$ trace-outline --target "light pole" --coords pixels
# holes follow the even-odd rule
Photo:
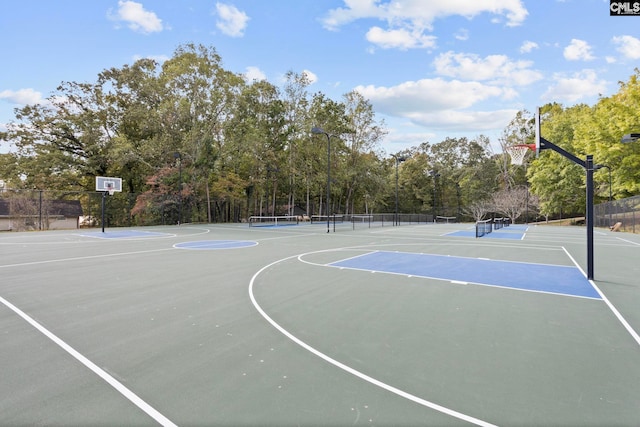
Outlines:
[[[434,187],[433,200],[433,222],[435,223],[436,222],[437,206],[436,208],[437,202],[437,183],[436,179],[441,175],[434,170],[427,172],[432,176],[433,180]]]
[[[611,168],[607,165],[596,165],[595,168],[597,170],[604,168],[608,169],[609,189],[609,193],[607,209],[608,209],[609,222],[609,226],[612,226],[612,214],[611,210],[612,196],[612,185]]]
[[[399,224],[399,210],[398,189],[398,166],[400,162],[403,162],[408,159],[404,156],[400,156],[392,154],[395,160],[395,173],[396,171],[395,178],[395,225],[398,226]]]
[[[175,152],[174,154],[174,158],[178,162],[179,168],[179,210],[178,225],[182,224],[181,223],[182,215],[182,176],[181,157],[181,153],[179,152]]]
[[[310,131],[314,134],[322,134],[326,135],[327,139],[327,174],[326,195],[326,199],[327,227],[327,233],[331,232],[330,231],[330,169],[330,159],[330,144],[331,146],[330,138],[330,134],[326,132],[320,127],[313,127]]]

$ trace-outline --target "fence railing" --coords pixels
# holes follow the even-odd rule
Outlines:
[[[136,207],[137,194],[117,193],[105,196],[101,192],[87,191],[21,190],[5,189],[0,192],[0,231],[18,231],[68,229],[86,227],[99,227],[102,223],[102,203],[104,197],[105,207],[104,224],[110,227],[144,225],[155,225],[178,224],[181,213],[183,218],[201,217],[190,204],[181,205],[178,196],[159,195],[145,205]]]
[[[117,191],[114,195],[105,195],[101,192],[85,191],[28,190],[3,189],[0,193],[0,231],[20,231],[66,229],[89,227],[117,227],[169,225],[193,223],[217,222],[244,222],[253,215],[247,205],[223,205],[215,200],[210,205],[207,201],[194,198],[181,198],[177,195],[146,193],[142,195]],[[456,222],[456,217],[437,217],[435,221],[431,214],[377,213],[357,215],[332,215],[331,222],[350,223],[353,229],[365,227],[419,224],[431,222]],[[328,217],[315,215],[312,219],[325,223]],[[103,200],[105,204],[104,222],[102,216],[102,206]]]
[[[596,205],[594,208],[595,226],[609,228],[619,222],[621,223],[619,230],[634,233],[640,233],[640,196],[634,196],[629,198],[611,201]]]

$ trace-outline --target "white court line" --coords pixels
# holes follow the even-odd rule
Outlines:
[[[338,361],[323,353],[306,343],[289,332],[272,319],[261,307],[258,303],[254,295],[253,288],[257,277],[266,270],[279,263],[304,255],[302,254],[288,257],[271,263],[265,266],[255,273],[251,279],[248,290],[251,301],[256,309],[272,326],[298,345],[331,364],[361,379],[381,388],[413,402],[461,420],[483,427],[494,427],[496,426],[484,421],[456,411],[426,400],[394,387],[367,375]]]
[[[163,426],[171,427],[176,425],[148,404],[133,392],[106,372],[47,329],[41,325],[25,313],[5,299],[0,296],[0,302],[10,309],[52,341],[114,388],[121,394],[139,408]]]
[[[18,267],[45,264],[63,262],[72,261],[76,261],[88,259],[93,259],[107,257],[123,256],[137,254],[142,254],[149,253],[166,251],[171,250],[178,250],[172,247],[168,248],[141,251],[125,252],[121,252],[109,254],[93,255],[87,256],[66,258],[49,260],[36,261],[12,264],[0,265],[0,268]]]
[[[640,336],[631,326],[605,295],[599,288],[594,281],[589,279],[589,281],[594,288],[598,293],[616,317],[622,324],[628,332],[640,346]],[[575,260],[566,249],[567,248],[562,247],[562,248],[570,259],[582,273],[586,278],[587,276],[585,273]]]
[[[625,239],[617,237],[616,238],[616,239],[635,245],[640,246],[640,243],[638,243]]]

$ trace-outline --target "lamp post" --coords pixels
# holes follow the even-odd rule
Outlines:
[[[608,205],[607,205],[609,220],[609,226],[612,226],[612,214],[611,210],[612,196],[612,181],[611,170],[610,166],[606,165],[596,165],[595,168],[597,170],[604,168],[608,169],[609,188]]]
[[[433,221],[435,224],[436,220],[437,208],[437,185],[436,178],[440,176],[440,174],[436,172],[438,171],[432,170],[428,172],[432,177],[433,179],[434,188],[433,199]]]
[[[327,227],[327,233],[331,232],[330,231],[330,169],[330,152],[331,154],[330,147],[331,144],[330,139],[330,134],[326,132],[320,127],[313,127],[310,131],[314,134],[322,134],[326,135],[327,139],[327,174],[326,195],[326,199]]]
[[[182,215],[182,176],[181,157],[181,153],[179,152],[175,152],[174,154],[174,158],[178,162],[179,168],[179,208],[178,225],[182,224],[181,223]]]
[[[404,156],[400,156],[392,154],[395,160],[395,194],[395,225],[398,226],[399,224],[399,210],[398,189],[398,166],[400,162],[404,162],[407,158]]]

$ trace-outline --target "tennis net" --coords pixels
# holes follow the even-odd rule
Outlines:
[[[492,223],[492,219],[487,219],[489,220],[477,221],[475,225],[476,229],[476,238],[478,238],[486,235],[487,234],[491,233],[493,228]]]
[[[457,217],[453,216],[436,216],[435,218],[435,222],[438,223],[447,223],[445,224],[452,223],[456,223],[457,221]]]
[[[249,219],[249,227],[269,227],[282,226],[297,225],[300,219],[298,216],[290,215],[285,215],[281,216],[251,216]]]

